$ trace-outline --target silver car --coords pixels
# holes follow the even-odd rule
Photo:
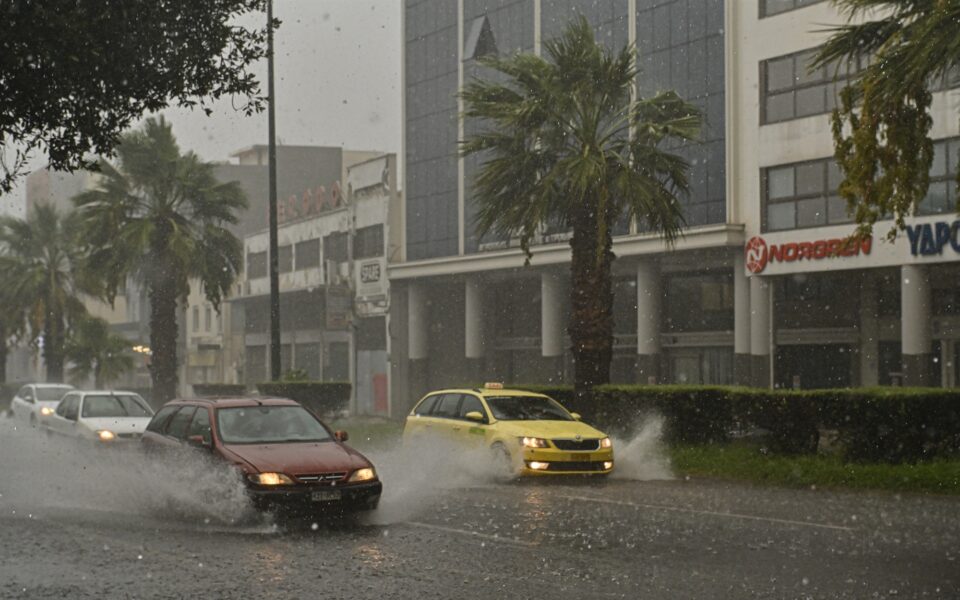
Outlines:
[[[114,443],[126,441],[139,440],[152,417],[154,412],[143,398],[135,393],[123,391],[72,391],[65,395],[51,417],[40,423],[48,432],[74,438],[91,440],[104,443]]]

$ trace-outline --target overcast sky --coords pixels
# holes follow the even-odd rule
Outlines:
[[[401,49],[400,12],[403,3],[398,0],[274,0],[274,13],[283,22],[275,37],[276,50],[277,130],[278,141],[286,144],[343,146],[352,149],[399,152],[401,131],[400,53]],[[225,161],[233,151],[258,143],[267,143],[267,123],[266,112],[246,118],[226,101],[214,105],[214,114],[209,118],[201,111],[169,110],[164,113],[171,122],[182,149],[195,151],[207,161]],[[22,215],[25,187],[22,183],[15,193],[0,199],[2,211]],[[255,70],[266,92],[266,62],[257,66]],[[42,158],[34,161],[36,167],[43,165]]]

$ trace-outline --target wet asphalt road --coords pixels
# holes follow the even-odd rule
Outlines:
[[[266,524],[230,526],[176,518],[68,507],[16,508],[0,499],[0,598],[27,598],[561,598],[960,598],[960,500],[950,498],[774,489],[711,481],[607,481],[583,484],[528,482],[435,490],[418,497],[398,522],[377,525],[366,522],[326,523],[284,531]]]

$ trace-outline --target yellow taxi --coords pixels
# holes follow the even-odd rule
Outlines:
[[[405,443],[439,439],[449,441],[464,448],[488,449],[502,466],[514,474],[529,475],[604,475],[612,472],[614,465],[612,441],[602,432],[582,422],[578,414],[570,412],[549,396],[525,391],[503,389],[502,384],[487,383],[482,389],[450,389],[431,392],[421,399],[406,418],[403,437]]]

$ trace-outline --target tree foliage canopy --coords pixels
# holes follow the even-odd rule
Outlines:
[[[870,65],[842,91],[840,107],[833,112],[832,121],[836,158],[845,175],[839,191],[851,208],[862,235],[870,234],[877,220],[894,216],[895,225],[888,235],[893,236],[904,227],[904,218],[912,215],[927,193],[933,154],[930,110],[933,85],[954,74],[960,63],[960,37],[956,34],[960,19],[960,0],[833,0],[848,20],[846,24],[830,29],[831,37],[821,49],[812,66],[828,65],[835,68],[867,59]]]
[[[266,54],[266,28],[246,28],[237,24],[238,18],[262,8],[263,0],[126,0],[117,3],[101,0],[0,0],[0,194],[9,191],[35,150],[46,150],[51,168],[60,170],[95,169],[97,164],[87,156],[111,154],[125,129],[146,113],[172,105],[205,107],[206,100],[227,97],[242,98],[242,109],[249,113],[261,109],[265,100],[248,66]]]
[[[65,351],[67,359],[72,363],[69,372],[71,377],[82,382],[93,376],[95,387],[99,389],[109,385],[118,380],[126,372],[134,368],[134,360],[131,349],[131,343],[122,336],[111,332],[108,324],[103,318],[87,317],[78,321],[74,326],[66,342]]]

